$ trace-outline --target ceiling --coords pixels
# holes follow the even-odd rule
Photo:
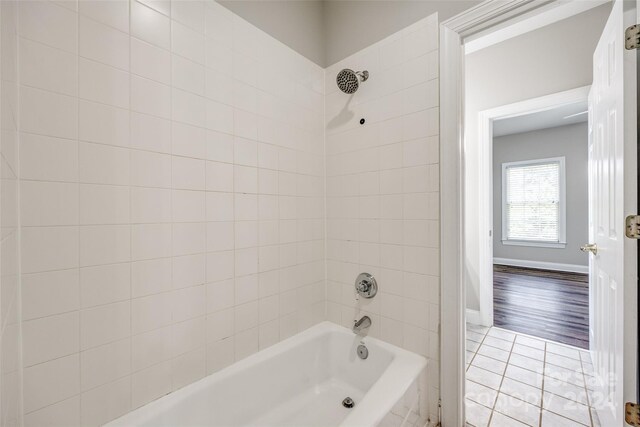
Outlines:
[[[563,126],[587,121],[588,117],[586,113],[588,106],[586,99],[585,101],[576,103],[561,105],[548,110],[536,112],[514,117],[497,120],[493,121],[493,136],[497,137],[526,132]]]

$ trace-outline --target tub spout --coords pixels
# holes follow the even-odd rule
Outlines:
[[[353,332],[357,334],[358,334],[364,330],[368,329],[371,325],[371,319],[367,316],[363,316],[360,320],[354,321]]]

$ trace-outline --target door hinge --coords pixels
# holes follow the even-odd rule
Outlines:
[[[632,50],[640,48],[640,25],[632,25],[625,30],[625,48],[628,50]]]
[[[640,215],[630,215],[626,217],[625,226],[625,234],[627,238],[634,239],[640,239]]]
[[[640,426],[640,405],[629,402],[625,403],[625,420],[628,425],[635,426]]]

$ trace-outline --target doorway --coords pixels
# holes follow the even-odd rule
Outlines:
[[[595,132],[605,132],[591,139],[600,140],[600,148],[593,151],[599,174],[597,180],[602,191],[597,195],[598,205],[604,206],[599,224],[592,222],[600,232],[590,236],[598,243],[598,255],[591,257],[590,267],[601,274],[594,275],[600,288],[597,313],[600,336],[594,340],[594,327],[590,325],[590,343],[595,343],[588,353],[597,375],[610,379],[608,386],[598,385],[601,400],[597,412],[604,425],[622,425],[624,400],[635,401],[636,359],[635,314],[637,270],[635,245],[624,240],[624,216],[636,212],[636,140],[635,53],[624,54],[622,33],[625,26],[636,22],[635,2],[615,1],[604,29],[586,25],[580,28],[594,30],[598,39],[596,47],[588,45],[584,31],[574,47],[589,49],[593,60],[577,69],[592,69],[596,96],[590,100],[599,127]],[[461,285],[470,277],[485,277],[478,267],[478,258],[465,249],[471,243],[482,251],[479,238],[472,242],[467,232],[488,230],[479,226],[477,217],[469,220],[461,215],[465,207],[472,206],[482,213],[481,194],[469,190],[469,184],[479,183],[479,174],[467,160],[476,161],[482,154],[470,152],[463,136],[463,124],[475,132],[479,125],[468,111],[469,102],[463,97],[469,90],[463,67],[467,60],[461,61],[461,46],[486,35],[498,33],[503,29],[488,30],[503,12],[496,9],[486,13],[490,18],[479,19],[480,10],[457,17],[442,25],[441,44],[443,50],[441,94],[442,182],[442,281],[453,286],[443,286],[442,343],[442,373],[443,419],[455,424],[465,420],[463,404],[458,399],[463,398],[465,362],[452,355],[461,355],[465,334],[465,292]],[[535,45],[527,46],[519,40],[514,55],[502,57],[507,61],[537,59],[546,52],[556,50],[557,45],[545,46],[545,39],[537,38]],[[536,89],[553,78],[545,68],[531,62],[527,69],[525,83],[518,90]],[[499,67],[498,83],[502,88],[511,76],[522,76]],[[550,65],[575,66],[572,50],[568,49],[565,57]],[[570,362],[557,357],[562,355],[544,350],[543,376],[547,373],[546,363],[552,359]],[[545,410],[552,412],[544,389],[538,415],[543,416]],[[478,333],[483,341],[488,338],[499,338],[491,330]],[[553,41],[560,45],[572,37],[569,32]],[[484,87],[490,98],[492,89],[486,82],[493,75],[485,74]],[[540,425],[542,418],[528,420],[525,425]],[[490,413],[494,411],[501,393],[499,389]],[[513,338],[511,356],[519,338],[518,334]],[[599,251],[605,244],[612,251],[607,254]],[[608,143],[615,140],[614,149],[604,150]],[[458,342],[447,338],[452,336],[459,337]],[[494,57],[486,62],[497,63]],[[469,194],[477,200],[466,199]],[[604,340],[606,331],[610,339]]]
[[[529,100],[498,108],[506,117],[495,117],[496,110],[483,113],[484,117],[490,119],[491,135],[481,139],[481,143],[489,143],[491,152],[484,160],[489,163],[481,169],[489,174],[484,181],[489,187],[482,192],[491,196],[491,222],[486,251],[482,251],[489,275],[479,286],[490,286],[493,297],[482,301],[493,307],[481,307],[480,312],[493,313],[490,325],[582,349],[589,349],[589,257],[580,248],[589,240],[588,219],[588,105],[587,101],[588,87],[577,90],[550,95],[541,100]],[[537,106],[538,110],[521,113],[528,104]]]

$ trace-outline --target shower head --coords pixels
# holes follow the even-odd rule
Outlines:
[[[352,70],[348,69],[342,69],[338,74],[336,78],[337,85],[342,92],[349,94],[353,94],[358,90],[360,82],[364,82],[368,79],[369,75],[368,71],[356,72]]]

